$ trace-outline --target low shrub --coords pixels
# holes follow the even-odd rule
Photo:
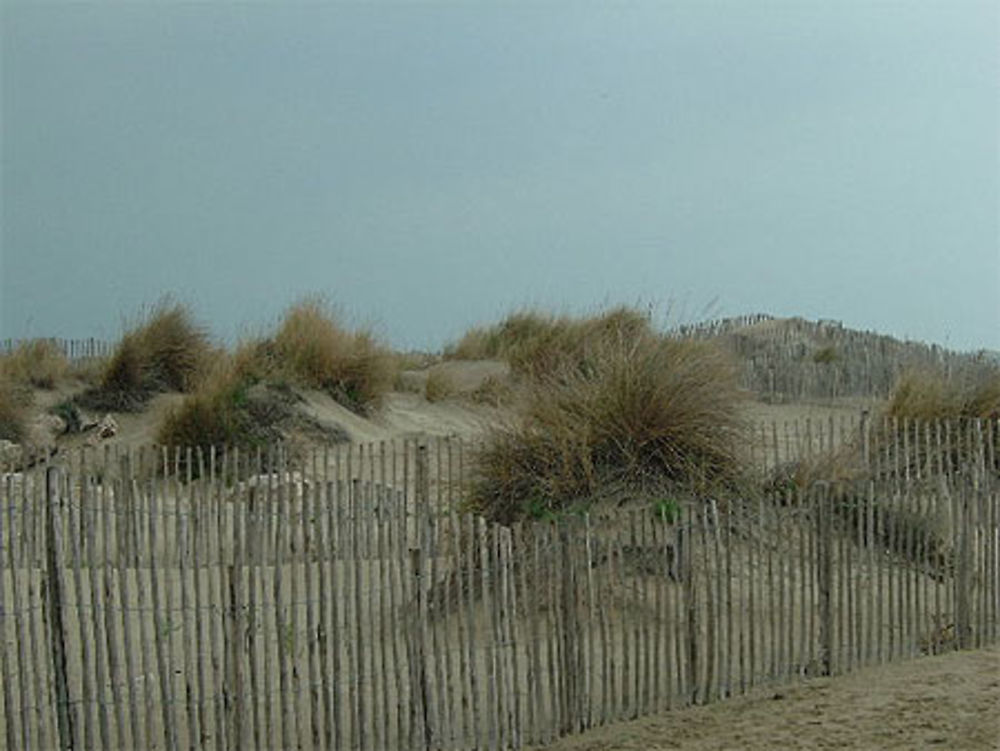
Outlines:
[[[270,438],[278,438],[273,428],[280,417],[273,409],[268,410],[254,409],[250,383],[231,374],[224,374],[186,399],[181,406],[168,414],[157,432],[157,443],[169,446],[209,446],[224,447],[229,446],[254,447],[262,445]]]
[[[71,400],[64,400],[53,406],[47,412],[58,417],[62,420],[65,426],[65,433],[70,434],[75,434],[81,432],[83,428],[83,418],[77,405]]]
[[[275,461],[288,466],[297,465],[305,456],[305,440],[335,445],[351,439],[340,426],[323,423],[296,410],[296,404],[302,400],[287,382],[273,377],[261,378],[259,354],[254,357],[255,345],[243,345],[234,356],[220,360],[198,389],[167,415],[157,431],[156,439],[159,444],[172,447],[215,447],[217,456],[224,457],[233,448],[239,449],[245,456],[259,450],[265,455],[259,458],[265,470]],[[271,451],[271,446],[281,446],[277,454]],[[197,477],[196,466],[191,473]]]
[[[830,364],[839,360],[840,356],[836,348],[836,347],[829,345],[821,348],[815,351],[812,356],[813,362],[819,364]]]

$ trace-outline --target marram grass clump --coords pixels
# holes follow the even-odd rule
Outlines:
[[[725,355],[711,343],[666,339],[623,321],[621,325],[609,325],[589,339],[583,357],[571,357],[535,384],[519,417],[506,427],[494,429],[476,458],[473,506],[484,515],[506,523],[544,507],[548,513],[589,505],[615,488],[615,492],[679,486],[695,489],[738,482],[742,471],[739,448],[745,427],[739,407],[743,398],[733,365]]]
[[[991,453],[981,450],[983,446],[1000,444],[1000,368],[981,368],[948,376],[941,372],[924,370],[905,373],[898,382],[885,408],[874,426],[870,437],[872,454],[883,475],[898,473],[903,476],[925,476],[937,472],[948,472],[979,467],[1000,478],[1000,456],[993,452],[995,464],[990,467],[981,466]]]
[[[432,368],[427,374],[426,381],[424,385],[424,395],[428,402],[434,403],[443,401],[455,395],[458,390],[453,377],[446,371]]]
[[[77,400],[83,407],[104,411],[138,411],[154,394],[166,392],[191,392],[204,375],[213,354],[206,331],[196,323],[187,308],[179,304],[164,302],[158,305],[144,317],[142,321],[125,334],[107,364],[97,385],[83,393]]]
[[[531,310],[515,312],[496,325],[471,329],[456,343],[445,348],[445,358],[470,360],[499,359],[507,361],[514,373],[532,379],[543,379],[568,367],[578,369],[586,367],[609,337],[635,340],[654,336],[649,315],[627,307],[618,307],[589,317],[575,318]]]
[[[20,443],[26,439],[28,430],[27,425],[28,411],[32,405],[33,397],[29,387],[5,375],[0,372],[0,439]]]
[[[69,362],[56,342],[50,339],[34,339],[19,343],[9,354],[0,357],[0,374],[13,382],[43,389],[52,389],[70,373]]]
[[[292,434],[305,433],[324,441],[341,442],[346,436],[330,427],[318,424],[296,411],[295,387],[321,389],[355,412],[367,414],[377,409],[396,376],[391,354],[366,331],[351,332],[339,325],[330,310],[320,301],[308,300],[290,307],[272,336],[244,342],[230,355],[218,360],[211,374],[203,379],[198,389],[163,420],[156,439],[163,445],[255,449],[277,441],[286,443]]]
[[[265,352],[269,370],[297,385],[324,390],[340,403],[359,414],[366,415],[376,411],[382,404],[384,397],[391,389],[396,377],[396,363],[389,350],[378,341],[371,332],[364,330],[349,331],[338,322],[333,312],[320,301],[310,299],[292,306],[286,313],[273,337],[260,345],[260,351]]]
[[[254,391],[254,383],[236,370],[230,362],[217,367],[212,376],[206,379],[200,388],[167,416],[158,430],[157,442],[167,446],[212,446],[221,447],[234,446],[250,448],[263,446],[267,441],[281,439],[276,425],[288,414],[281,400],[266,400]]]
[[[971,418],[987,419],[1000,417],[1000,369],[993,368],[959,374],[949,378],[944,373],[926,370],[905,372],[896,384],[884,411],[884,416],[888,418],[925,420]]]

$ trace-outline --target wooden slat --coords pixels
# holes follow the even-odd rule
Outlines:
[[[18,500],[14,495],[12,473],[6,473],[1,477],[0,492],[0,582],[0,603],[4,607],[0,613],[0,639],[4,645],[17,639],[17,628],[20,603],[16,595],[12,595],[12,604],[8,610],[6,579],[9,574],[14,579],[17,575],[17,569],[12,559],[14,542],[16,540],[13,509]],[[3,709],[6,747],[12,749],[19,745],[18,727],[20,722],[15,711],[16,689],[14,676],[13,655],[8,649],[4,648],[0,650],[0,673],[3,683],[0,687],[0,694],[3,698]],[[43,697],[39,696],[36,700],[42,702]],[[4,509],[8,510],[9,516],[4,514]],[[22,699],[27,695],[22,693]]]
[[[348,742],[349,736],[347,729],[350,723],[345,716],[345,704],[343,696],[344,654],[346,637],[341,625],[341,605],[347,592],[345,554],[344,548],[346,527],[344,501],[340,491],[340,451],[334,454],[334,470],[332,478],[324,474],[324,483],[328,506],[327,514],[331,548],[327,566],[331,592],[330,603],[330,628],[331,712],[333,726],[330,731],[332,749],[343,748]],[[346,706],[351,707],[350,696]]]
[[[271,606],[266,609],[270,611],[273,637],[273,643],[277,665],[277,697],[271,701],[278,706],[277,718],[278,736],[282,748],[291,748],[293,743],[295,714],[291,701],[292,695],[289,634],[290,619],[284,586],[285,571],[283,549],[283,541],[288,523],[288,509],[282,488],[274,470],[275,456],[272,448],[267,470],[267,484],[266,507],[268,518],[274,519],[273,534],[269,534],[271,569]],[[268,679],[265,690],[270,697],[274,697],[274,683]]]
[[[158,563],[157,542],[159,534],[158,530],[163,526],[163,518],[158,521],[157,517],[165,514],[164,494],[162,481],[158,479],[151,482],[147,521],[150,546],[149,557],[149,571],[153,630],[152,639],[156,657],[156,668],[160,692],[160,711],[165,746],[172,751],[178,751],[177,728],[171,714],[175,699],[171,679],[172,663],[168,658],[168,649],[170,621],[170,613],[164,608],[164,599],[161,590],[163,577]]]
[[[89,576],[88,587],[90,594],[90,618],[94,640],[94,660],[96,676],[95,697],[101,743],[106,748],[121,744],[120,736],[113,739],[111,734],[118,731],[118,727],[112,728],[112,721],[109,712],[119,705],[114,689],[114,671],[109,666],[106,624],[109,607],[110,591],[102,597],[102,567],[98,565],[97,538],[96,530],[99,525],[100,507],[80,473],[76,477],[81,481],[76,499],[79,509],[87,558],[86,563]],[[70,478],[69,486],[72,487],[74,478]],[[82,609],[79,618],[83,621]],[[110,676],[105,674],[106,668]]]

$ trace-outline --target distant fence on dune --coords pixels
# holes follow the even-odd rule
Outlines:
[[[767,315],[759,314],[718,320],[680,327],[673,332],[677,336],[700,339],[716,339],[738,359],[742,385],[767,400],[780,402],[848,398],[885,398],[889,395],[901,375],[910,370],[928,370],[942,373],[947,377],[971,377],[1000,368],[1000,362],[986,352],[964,353],[920,342],[902,341],[889,336],[846,328],[838,321],[822,320],[814,322],[801,319],[776,319]]]
[[[757,498],[705,496],[697,504],[666,499],[655,507],[502,526],[463,510],[473,445],[456,439],[418,439],[324,450],[291,468],[283,466],[280,446],[249,455],[192,450],[83,450],[2,475],[0,493],[0,735],[8,748],[417,749],[508,749],[549,742],[564,734],[672,708],[717,701],[749,690],[942,651],[996,643],[1000,631],[1000,474],[997,470],[997,421],[860,424],[841,435],[810,427],[763,426],[755,453],[767,473],[838,445],[879,471],[840,484],[788,482]]]
[[[52,343],[68,360],[78,360],[108,357],[114,351],[115,343],[104,340],[92,338],[80,339],[44,338],[40,340]],[[21,345],[35,341],[39,339],[8,339],[0,340],[0,356],[12,353]]]

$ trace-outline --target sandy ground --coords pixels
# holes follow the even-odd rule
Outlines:
[[[666,749],[704,750],[735,749],[1000,749],[1000,647],[984,650],[949,654],[865,669],[852,675],[811,680],[792,687],[768,690],[709,706],[694,707],[595,730],[563,739],[547,747],[555,751],[630,751]]]
[[[511,417],[510,411],[472,402],[468,395],[488,379],[507,380],[510,376],[507,364],[495,361],[450,361],[441,363],[423,371],[408,371],[401,380],[408,389],[387,394],[382,411],[368,419],[358,416],[337,403],[327,394],[317,391],[302,390],[300,409],[320,423],[345,430],[355,443],[376,442],[417,435],[440,436],[454,435],[468,437],[481,435],[490,426]],[[867,403],[846,399],[819,404],[767,404],[756,401],[746,402],[745,414],[754,423],[776,422],[780,428],[787,422],[811,420],[818,430],[832,419],[836,422],[856,420]],[[119,426],[118,435],[106,443],[135,446],[154,444],[157,428],[167,414],[183,402],[185,396],[171,393],[156,396],[142,413],[113,415]],[[80,386],[65,386],[55,391],[36,390],[29,444],[50,445],[54,439],[47,431],[46,410],[77,392]],[[455,396],[432,404],[423,397],[423,386],[430,372],[441,372],[455,388]],[[64,437],[57,441],[68,449],[86,442],[86,436]],[[90,415],[95,420],[102,415]]]

